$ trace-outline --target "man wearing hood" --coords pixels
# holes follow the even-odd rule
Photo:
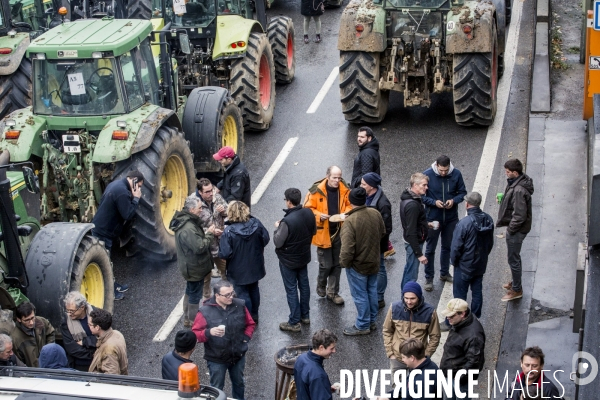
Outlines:
[[[442,154],[424,173],[429,179],[429,186],[426,193],[422,199],[427,208],[427,222],[436,221],[440,223],[437,229],[430,228],[427,235],[425,255],[428,261],[425,267],[426,282],[424,289],[428,291],[433,291],[433,279],[435,275],[435,253],[440,235],[442,239],[440,258],[440,280],[450,282],[454,279],[449,273],[450,257],[450,250],[453,232],[458,221],[458,204],[462,202],[467,192],[461,172],[453,166],[448,156]]]
[[[425,355],[429,357],[434,354],[440,342],[441,335],[437,313],[435,307],[425,302],[420,285],[416,282],[408,282],[403,289],[403,299],[393,303],[388,310],[383,326],[383,337],[386,354],[390,360],[390,367],[393,375],[397,370],[408,368],[402,361],[401,346],[406,339],[413,338],[421,341],[425,347]]]
[[[195,318],[202,295],[205,277],[211,273],[213,262],[211,252],[211,246],[215,235],[222,232],[211,225],[205,232],[200,217],[202,205],[200,200],[194,193],[186,198],[183,210],[175,213],[169,227],[174,232],[177,251],[177,262],[181,273],[187,284],[183,304],[184,327],[190,327]]]
[[[367,127],[361,127],[358,131],[357,144],[358,142],[359,152],[354,160],[353,170],[350,188],[356,188],[360,186],[362,177],[369,172],[374,172],[380,175],[380,166],[379,143],[371,128]]]
[[[59,345],[54,343],[51,343],[44,346],[43,347],[40,353],[39,360],[39,367],[41,368],[56,369],[72,371],[76,371],[75,369],[71,369],[68,365],[68,361],[65,350]]]
[[[391,210],[391,204],[384,192],[381,186],[382,179],[380,175],[374,172],[369,172],[362,177],[361,183],[361,187],[365,189],[367,196],[365,204],[378,210],[383,218],[386,232],[380,242],[380,267],[377,279],[377,285],[378,305],[379,309],[385,307],[385,303],[384,296],[387,285],[387,272],[385,268],[385,259],[384,255],[388,248],[389,238],[393,228]]]
[[[507,294],[500,300],[509,301],[521,298],[523,294],[521,281],[522,273],[522,266],[520,253],[523,241],[532,228],[532,204],[531,197],[534,192],[533,180],[527,175],[523,173],[523,165],[519,159],[509,159],[504,165],[507,181],[507,185],[499,207],[497,227],[507,226],[506,237],[508,263],[511,269],[512,281],[502,286],[507,290]]]
[[[251,190],[249,173],[245,166],[241,161],[239,157],[231,147],[225,146],[220,149],[213,157],[224,169],[224,177],[216,186],[227,203],[236,200],[244,202],[250,209],[251,205]]]
[[[471,192],[465,198],[468,217],[462,219],[456,226],[453,236],[450,257],[454,270],[453,296],[467,301],[467,294],[470,286],[472,293],[471,310],[476,317],[480,319],[483,301],[482,284],[483,276],[486,271],[488,256],[494,245],[494,223],[492,217],[480,209],[482,198],[478,192]]]

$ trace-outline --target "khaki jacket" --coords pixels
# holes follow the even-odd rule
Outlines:
[[[36,316],[34,326],[35,336],[25,331],[22,325],[17,322],[10,335],[13,340],[13,349],[18,358],[29,367],[39,368],[39,363],[38,359],[42,348],[46,344],[55,342],[55,330],[48,320],[42,317]]]
[[[202,227],[206,230],[212,225],[221,230],[224,230],[224,221],[226,217],[228,204],[222,196],[218,193],[213,195],[212,207],[208,205],[198,192],[197,196],[200,198],[201,206],[201,211],[199,217],[202,223]],[[210,247],[212,257],[217,259],[219,250],[219,236],[214,235]],[[221,214],[215,209],[220,205],[224,206],[224,210]]]
[[[316,220],[317,232],[313,237],[312,244],[321,248],[331,248],[331,236],[337,232],[330,232],[328,219],[322,222],[320,218],[322,214],[329,215],[327,203],[327,193],[326,186],[327,178],[314,183],[306,197],[304,207],[311,209],[315,216]],[[339,186],[339,213],[345,213],[351,210],[351,206],[349,202],[348,197],[350,190],[345,181],[341,180]]]
[[[385,234],[385,228],[382,216],[376,209],[364,206],[360,206],[354,208],[349,212],[341,228],[341,250],[339,259],[340,265],[344,268],[351,268],[364,275],[369,275],[378,273],[380,268],[380,240]]]
[[[98,336],[97,348],[89,370],[91,372],[120,375],[128,375],[128,362],[125,339],[120,332],[111,328]]]

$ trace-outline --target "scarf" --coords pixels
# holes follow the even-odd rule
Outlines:
[[[81,324],[79,320],[75,320],[71,319],[67,313],[67,323],[68,329],[72,336],[74,340],[77,342],[88,336],[87,335]],[[88,317],[92,310],[91,304],[86,304],[86,314]]]

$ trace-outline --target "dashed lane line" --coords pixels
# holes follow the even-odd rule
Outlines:
[[[306,112],[308,114],[315,113],[319,106],[322,102],[324,98],[336,79],[339,73],[339,67],[337,66],[333,68],[330,74],[310,106]]]

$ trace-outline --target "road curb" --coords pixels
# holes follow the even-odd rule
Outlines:
[[[535,56],[534,56],[531,97],[531,113],[546,113],[551,111],[551,95],[550,72],[550,58],[549,51],[551,22],[550,17],[551,13],[550,0],[537,0],[536,13]]]

